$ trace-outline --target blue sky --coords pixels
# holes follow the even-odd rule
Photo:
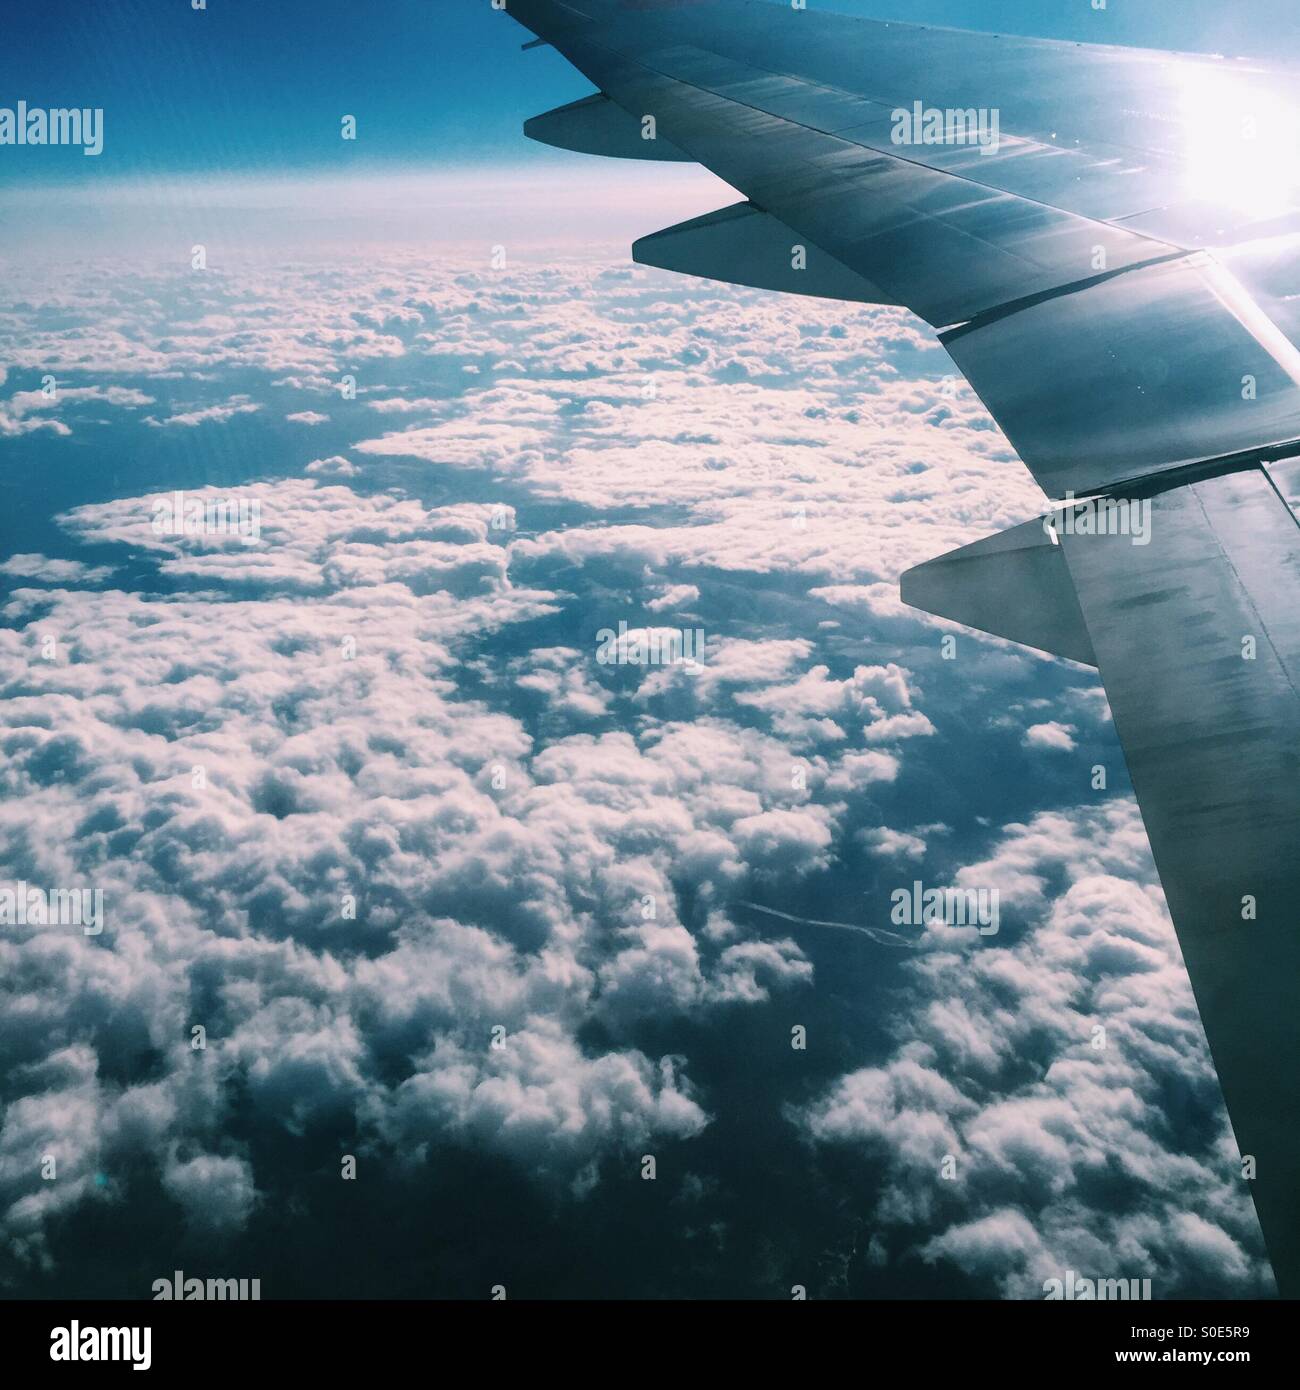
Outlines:
[[[528,156],[519,128],[526,117],[585,92],[585,81],[549,49],[520,55],[523,30],[483,0],[390,0],[365,6],[338,0],[289,0],[261,6],[214,0],[200,13],[181,3],[111,0],[90,6],[76,0],[52,0],[38,7],[10,7],[0,46],[0,104],[99,106],[105,108],[106,151],[94,160],[75,150],[46,151],[6,148],[0,156],[0,181],[101,178],[179,171],[237,173],[492,162],[518,164]],[[1300,54],[1300,25],[1293,0],[1257,0],[1247,7],[1210,0],[1113,0],[1100,12],[1087,0],[836,0],[825,7],[868,16],[1074,39],[1283,56]],[[360,138],[353,144],[339,139],[339,119],[345,113],[357,115]]]

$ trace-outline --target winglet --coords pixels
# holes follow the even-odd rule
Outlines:
[[[982,631],[1090,666],[1098,664],[1063,553],[1038,519],[993,535],[911,569],[901,576],[900,591],[904,603]]]
[[[791,230],[785,223],[746,201],[682,223],[636,241],[632,249],[633,259],[640,264],[753,288],[874,304],[891,303],[882,290]]]
[[[660,161],[691,162],[689,156],[666,140],[646,133],[653,130],[602,93],[597,93],[530,119],[524,125],[524,135],[541,143],[580,153],[612,157]]]

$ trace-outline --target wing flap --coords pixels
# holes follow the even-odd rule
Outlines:
[[[1176,468],[1300,440],[1300,353],[1268,320],[1227,272],[1204,253],[1099,279],[1079,289],[979,320],[941,336],[946,347],[1044,490],[1053,498],[1098,490]]]

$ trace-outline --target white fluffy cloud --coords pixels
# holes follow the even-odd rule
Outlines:
[[[1027,926],[1014,945],[984,949],[973,935],[947,945],[930,932],[923,952],[907,966],[911,984],[893,1028],[899,1043],[888,1060],[846,1074],[797,1116],[816,1143],[856,1147],[883,1160],[887,1174],[874,1211],[878,1240],[929,1262],[946,1261],[991,1281],[1008,1297],[1042,1297],[1044,1281],[1065,1276],[1151,1278],[1155,1297],[1172,1296],[1189,1273],[1225,1293],[1251,1297],[1272,1288],[1255,1219],[1178,947],[1151,869],[1136,807],[1121,801],[1098,811],[1047,815],[1007,830],[988,861],[965,867],[959,881],[1001,888],[1027,913]],[[1162,1098],[1172,1093],[1203,1109],[1206,1125],[1193,1140],[1162,1117]],[[1124,1200],[1102,1200],[1098,1192],[1124,1190]]]
[[[1025,732],[1024,741],[1027,747],[1049,749],[1067,752],[1073,751],[1076,747],[1074,727],[1057,721],[1051,721],[1030,726]]]
[[[112,566],[89,566],[77,560],[56,559],[40,554],[15,554],[0,564],[0,573],[16,579],[25,579],[50,584],[91,584],[105,582],[114,572]]]
[[[782,891],[854,854],[911,871],[953,838],[925,807],[886,827],[873,798],[903,790],[917,765],[939,782],[953,692],[919,658],[938,621],[903,608],[895,578],[908,565],[1035,514],[1042,500],[970,390],[938,384],[947,359],[901,310],[801,302],[590,264],[431,267],[423,255],[165,279],[134,295],[67,278],[49,294],[58,326],[0,318],[0,347],[12,370],[123,376],[135,385],[72,387],[129,410],[164,397],[149,443],[181,450],[222,422],[330,424],[346,453],[267,458],[264,476],[228,490],[259,505],[259,537],[157,535],[146,494],[79,507],[62,520],[72,540],[122,550],[114,567],[22,554],[4,565],[14,591],[0,636],[0,879],[104,889],[108,930],[10,929],[0,939],[0,1033],[15,1080],[0,1139],[0,1212],[17,1249],[40,1260],[46,1223],[83,1202],[114,1202],[122,1162],[145,1159],[192,1227],[217,1236],[256,1218],[260,1178],[253,1156],[228,1138],[235,1095],[259,1124],[299,1134],[350,1117],[373,1152],[410,1160],[448,1138],[484,1149],[580,1194],[609,1159],[704,1132],[713,1103],[685,1059],[637,1043],[645,1020],[708,1021],[815,983],[799,943],[731,920],[741,890]],[[863,1147],[887,1162],[877,1216],[887,1236],[1025,1293],[1053,1262],[1097,1263],[1100,1238],[1162,1272],[1197,1268],[1219,1288],[1255,1288],[1259,1249],[1220,1134],[1193,1154],[1175,1152],[1163,1112],[1169,1086],[1214,1087],[1137,818],[1124,805],[1083,813],[1046,808],[1005,830],[983,862],[954,861],[953,882],[997,889],[1035,928],[985,951],[951,950],[937,928],[910,962],[897,1049],[850,1072],[791,1118],[815,1142]],[[989,705],[1015,689],[993,731],[1069,756],[1106,718],[1094,679],[1073,673],[1044,694],[1034,680],[1050,663],[972,638],[959,676]],[[707,634],[700,667],[600,667],[593,634],[625,617],[633,630],[676,623]],[[1088,1198],[1114,1162],[1143,1199],[1120,1215]],[[67,426],[42,408],[0,410],[0,432]],[[134,1048],[161,1059],[145,1081],[103,1063]],[[932,1170],[942,1152],[959,1157],[959,1183],[941,1187]],[[42,1183],[36,1159],[57,1153],[60,1180]],[[1112,1046],[1092,1055],[1092,1022],[1105,1022]]]
[[[0,437],[14,437],[43,429],[57,436],[69,436],[73,430],[59,415],[79,412],[88,403],[100,403],[114,407],[130,409],[155,403],[153,398],[136,389],[113,386],[60,387],[52,381],[53,390],[33,389],[15,393],[6,401],[0,401]]]
[[[590,655],[542,647],[519,659],[512,684],[540,698],[559,725],[541,745],[513,717],[456,692],[460,653],[492,633],[554,612],[558,596],[511,582],[487,504],[427,509],[412,500],[293,480],[249,486],[264,519],[261,538],[155,535],[147,496],[78,508],[65,523],[82,540],[127,545],[194,590],[164,596],[70,587],[15,590],[0,634],[5,702],[0,708],[2,881],[102,888],[107,926],[98,938],[68,928],[9,928],[0,942],[0,968],[11,983],[0,1024],[32,1087],[10,1110],[0,1137],[5,1219],[30,1253],[39,1254],[42,1215],[73,1201],[113,1197],[93,1175],[142,1150],[159,1155],[160,1181],[196,1229],[236,1229],[257,1206],[257,1176],[246,1156],[221,1146],[233,1084],[265,1121],[299,1131],[333,1115],[358,1115],[385,1144],[453,1134],[579,1184],[597,1159],[624,1146],[699,1133],[709,1118],[681,1063],[617,1043],[591,1052],[576,1040],[582,1022],[598,1017],[616,1040],[635,1019],[764,1000],[772,990],[806,984],[811,971],[792,941],[697,941],[677,917],[677,879],[718,905],[746,873],[799,876],[828,863],[839,808],[813,799],[832,765],[813,759],[810,789],[790,786],[788,748],[767,734],[721,721],[645,721],[641,732],[570,733],[610,704]],[[139,1088],[100,1076],[82,1037],[107,1047],[114,1034],[148,1043],[162,1057],[162,1075]],[[57,1153],[68,1181],[47,1192],[36,1162],[42,1144]],[[206,1050],[193,1056],[193,1026],[206,1029]]]
[[[152,416],[146,417],[145,423],[154,427],[178,427],[193,428],[206,423],[221,423],[240,415],[253,414],[262,409],[261,403],[251,401],[246,394],[236,394],[224,402],[174,413],[161,419]]]

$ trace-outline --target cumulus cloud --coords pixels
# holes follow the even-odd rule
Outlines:
[[[810,789],[790,786],[788,749],[763,731],[718,721],[647,721],[639,732],[571,733],[609,706],[591,661],[566,648],[539,648],[518,661],[510,680],[558,721],[542,744],[510,716],[456,691],[462,656],[491,634],[554,612],[558,596],[511,581],[488,503],[428,508],[410,499],[293,479],[249,485],[263,512],[262,539],[154,534],[147,496],[80,507],[63,519],[74,536],[146,555],[180,587],[168,595],[76,588],[16,590],[4,613],[0,879],[102,887],[108,905],[103,936],[27,926],[0,939],[0,967],[15,987],[0,1013],[3,1035],[38,1090],[8,1111],[0,1147],[12,1154],[6,1221],[37,1259],[45,1214],[82,1200],[113,1199],[92,1177],[104,1154],[160,1153],[159,1183],[195,1230],[237,1230],[256,1211],[258,1174],[248,1157],[221,1147],[233,1087],[261,1122],[301,1133],[340,1116],[358,1116],[376,1143],[405,1144],[454,1135],[581,1187],[599,1158],[657,1136],[689,1139],[709,1121],[681,1060],[647,1055],[625,1040],[636,1019],[751,1004],[807,983],[811,971],[795,943],[693,934],[679,914],[679,883],[720,912],[745,875],[802,876],[828,864],[839,811],[813,800],[831,765],[813,760]],[[143,1089],[97,1074],[84,1037],[101,1049],[126,1036],[157,1052],[161,1068]],[[32,1158],[35,1132],[59,1144],[70,1180],[46,1194]],[[599,1018],[609,1042],[580,1043],[581,1024]],[[197,1065],[188,1042],[197,1021],[208,1043]],[[80,1046],[72,1073],[56,1059]]]
[[[255,413],[263,408],[261,404],[253,401],[245,394],[238,394],[231,397],[225,402],[172,414],[161,419],[151,416],[145,417],[145,423],[153,427],[181,427],[192,428],[208,422],[222,423],[237,416]]]
[[[46,430],[55,435],[67,436],[71,434],[69,427],[60,420],[39,416],[32,416],[13,411],[4,403],[0,403],[0,437],[15,437],[41,430]]]
[[[162,1186],[181,1208],[190,1227],[202,1236],[211,1236],[242,1228],[252,1212],[256,1197],[251,1170],[247,1162],[237,1157],[200,1154],[183,1161],[174,1156],[169,1159],[162,1173]]]
[[[885,1164],[874,1216],[879,1239],[925,1263],[948,1262],[1007,1297],[1042,1297],[1044,1281],[1066,1276],[1151,1278],[1155,1297],[1173,1297],[1190,1282],[1229,1296],[1255,1296],[1272,1288],[1258,1230],[1178,947],[1149,863],[1136,807],[1120,801],[1099,810],[1048,816],[1007,828],[989,861],[963,869],[961,882],[1013,883],[1013,895],[1028,909],[1025,928],[1011,945],[963,948],[929,932],[923,952],[906,967],[911,978],[891,1058],[846,1074],[794,1117],[814,1143],[859,1149]],[[1161,1105],[1171,1093],[1198,1118],[1174,1130]]]
[[[128,409],[153,404],[154,398],[136,389],[110,385],[92,385],[77,387],[59,387],[56,382],[53,390],[37,389],[16,392],[7,401],[0,401],[0,436],[16,436],[44,429],[56,435],[67,436],[73,432],[62,419],[53,418],[54,414],[92,402]]]
[[[111,566],[89,566],[77,560],[56,559],[40,554],[15,554],[0,564],[0,574],[51,584],[92,584],[105,582],[115,572]]]
[[[802,1097],[787,1132],[884,1165],[873,1217],[894,1254],[966,1270],[1001,1292],[1025,1294],[1061,1260],[1084,1273],[1112,1248],[1165,1283],[1240,1292],[1261,1287],[1258,1234],[1235,1186],[1218,1097],[1136,816],[1125,804],[1078,811],[1037,802],[991,837],[956,800],[936,811],[963,736],[1057,748],[1092,737],[1108,716],[1094,677],[972,636],[956,682],[925,653],[940,622],[901,605],[895,577],[911,564],[1038,513],[1042,499],[973,394],[934,379],[949,369],[928,334],[900,310],[786,300],[625,267],[430,265],[423,254],[148,283],[104,306],[70,268],[52,292],[62,325],[4,322],[0,346],[15,370],[93,373],[174,400],[149,443],[176,449],[207,422],[330,418],[346,454],[280,461],[233,490],[260,507],[260,536],[156,534],[145,494],[74,507],[61,521],[71,541],[121,549],[114,575],[81,561],[15,556],[0,643],[0,879],[102,886],[110,925],[101,937],[33,928],[0,937],[0,1031],[13,1079],[0,1141],[2,1223],[24,1261],[48,1260],[52,1224],[83,1203],[119,1201],[118,1169],[143,1163],[193,1231],[229,1235],[258,1220],[269,1175],[229,1138],[234,1105],[249,1130],[304,1137],[355,1125],[360,1147],[413,1163],[451,1142],[485,1153],[559,1192],[588,1195],[608,1170],[658,1142],[692,1144],[722,1121],[694,1050],[662,1042],[674,1020],[694,1039],[736,1011],[818,994],[795,916],[775,934],[735,919],[734,903],[885,864],[917,871],[941,852],[952,883],[1000,890],[1004,932],[973,952],[932,927],[905,957],[893,1045]],[[707,635],[698,666],[601,666],[594,634],[624,618],[635,631],[677,624]],[[104,1063],[118,1054],[155,1058],[142,1077]],[[43,1183],[32,1155],[58,1152],[60,1181]],[[1191,1109],[1193,1141],[1174,1137],[1170,1111]],[[955,1184],[934,1176],[943,1153],[959,1160]],[[1092,1051],[1092,1023],[1107,1026],[1109,1048]],[[132,590],[91,589],[129,572]]]
[[[356,476],[361,470],[344,456],[336,455],[314,460],[306,465],[305,472],[310,475],[345,478]]]
[[[908,684],[909,672],[893,663],[883,667],[858,666],[851,677],[841,681],[831,680],[826,666],[814,666],[790,685],[773,685],[762,691],[738,695],[738,702],[777,712],[776,726],[795,740],[810,733],[822,736],[844,737],[843,722],[865,720],[862,735],[869,744],[884,743],[935,732],[929,718],[912,707],[912,694]]]
[[[589,656],[573,648],[548,648],[535,650],[514,663],[515,688],[535,692],[546,699],[548,709],[564,715],[581,719],[595,719],[605,714],[610,703],[610,695],[595,682],[588,668]]]
[[[658,612],[674,611],[697,602],[700,596],[700,589],[694,584],[679,584],[665,587],[659,595],[648,600],[646,605],[651,611]]]
[[[921,835],[890,829],[885,826],[860,832],[860,840],[877,856],[888,859],[904,858],[918,860],[924,857],[927,847],[926,841]]]
[[[1075,729],[1071,726],[1054,720],[1030,726],[1025,732],[1024,742],[1027,747],[1050,749],[1068,752],[1076,748]]]

